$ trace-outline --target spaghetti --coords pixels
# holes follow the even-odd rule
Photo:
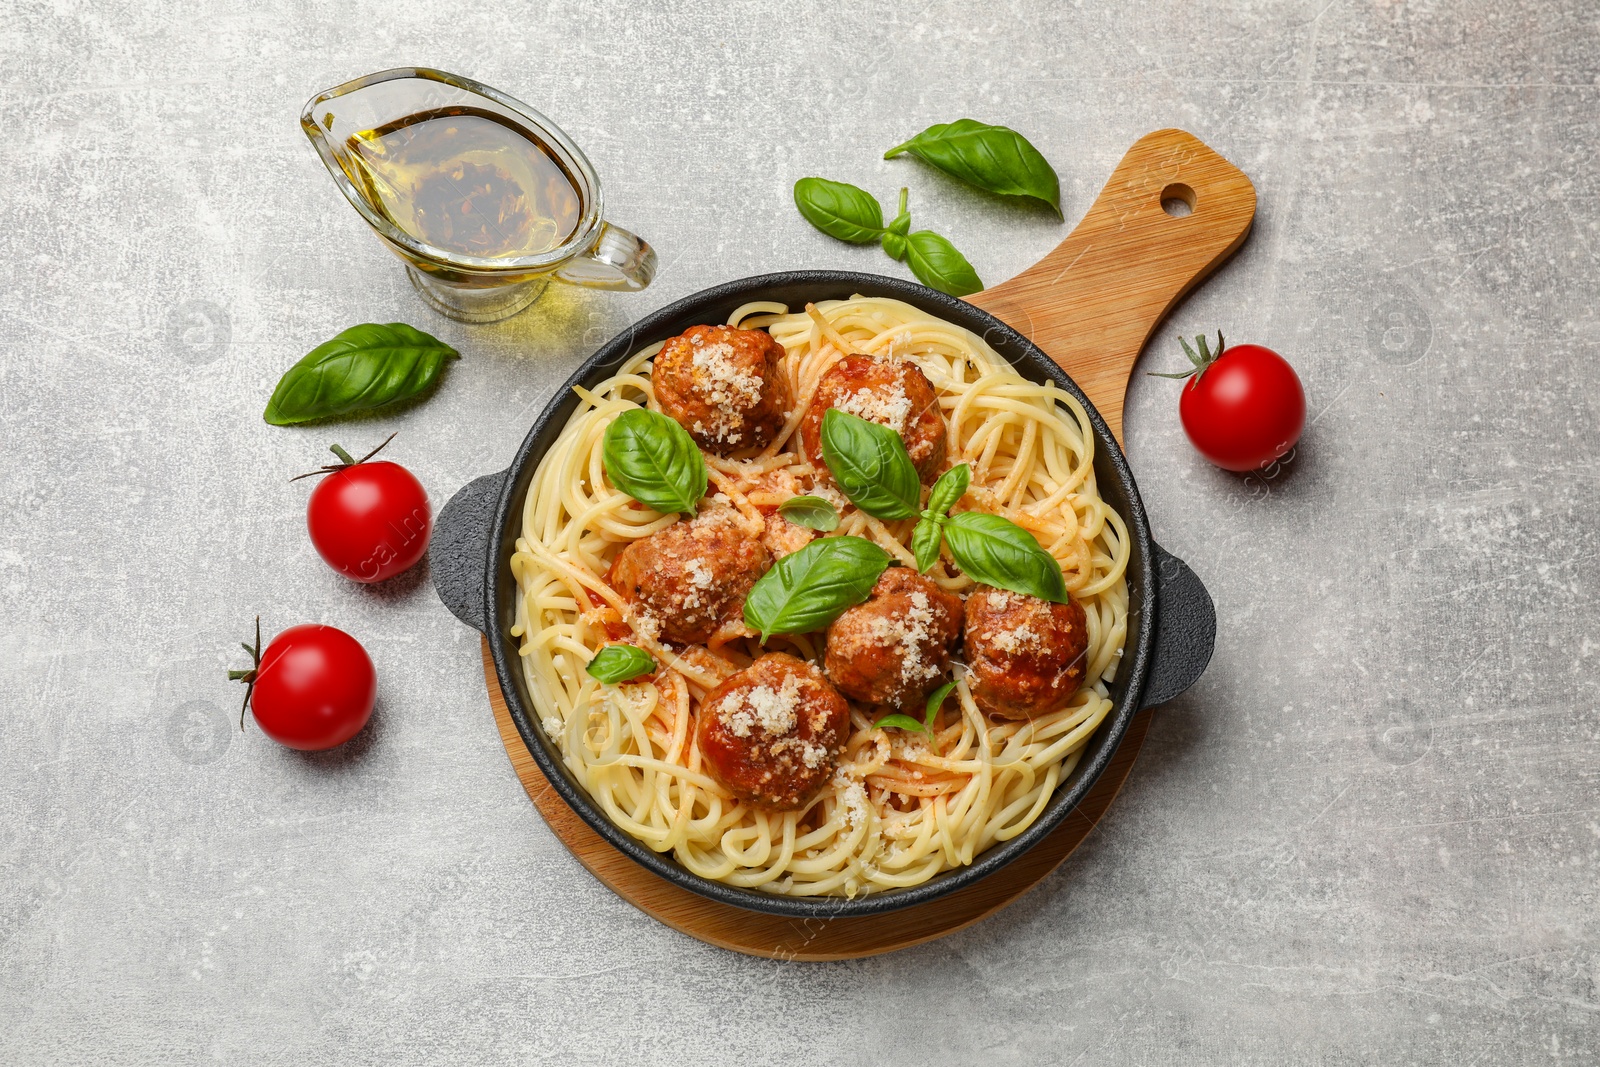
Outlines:
[[[946,703],[929,735],[875,727],[867,709],[852,704],[850,734],[829,784],[801,811],[776,812],[736,799],[705,771],[694,741],[695,708],[709,691],[765,651],[753,637],[723,632],[706,644],[677,649],[659,643],[603,577],[623,546],[669,527],[678,517],[649,511],[606,481],[601,450],[606,426],[625,409],[656,405],[649,371],[660,343],[635,353],[613,377],[579,393],[582,401],[538,467],[523,506],[522,531],[510,563],[520,591],[513,634],[538,717],[571,772],[618,827],[703,878],[780,894],[848,896],[917,885],[1024,831],[1037,819],[1112,706],[1108,688],[1122,657],[1127,630],[1129,537],[1123,519],[1100,498],[1094,482],[1094,435],[1082,405],[1055,385],[1027,382],[978,336],[897,300],[857,297],[817,304],[798,314],[768,301],[746,304],[730,315],[729,325],[767,330],[785,349],[780,367],[797,402],[766,449],[734,458],[706,455],[714,492],[726,498],[753,536],[760,536],[772,509],[795,492],[823,495],[840,507],[839,533],[869,538],[906,565],[915,566],[909,543],[915,519],[887,523],[862,513],[814,474],[795,433],[825,372],[845,355],[857,353],[912,360],[933,383],[947,424],[949,463],[970,463],[972,482],[962,506],[1001,514],[1029,530],[1060,564],[1071,596],[1085,610],[1088,638],[1086,681],[1064,707],[1023,722],[992,722],[977,708],[958,664],[955,700]],[[583,669],[600,647],[620,637],[648,650],[661,666],[654,679],[603,687]],[[764,648],[822,662],[821,634],[772,636]],[[974,586],[945,556],[927,574],[942,587],[962,595]]]

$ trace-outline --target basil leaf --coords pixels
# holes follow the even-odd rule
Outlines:
[[[821,442],[824,461],[847,498],[871,516],[888,520],[908,518],[918,513],[920,498],[920,480],[899,433],[838,408],[829,408],[822,419]]]
[[[867,599],[879,576],[891,561],[887,553],[871,541],[853,535],[819,539],[777,561],[752,587],[745,601],[743,615],[747,625],[758,631],[763,642],[772,634],[812,632],[823,628],[846,609]]]
[[[922,518],[913,531],[911,546],[919,573],[926,573],[937,561],[946,523],[946,513],[964,494],[970,482],[970,466],[964,462],[944,473],[934,484],[930,492],[928,508],[922,512]]]
[[[656,667],[653,657],[647,652],[635,646],[623,644],[612,644],[604,647],[592,658],[587,667],[587,673],[606,684],[616,684],[654,671]]]
[[[607,476],[617,488],[647,506],[664,514],[676,512],[692,513],[706,492],[708,477],[703,457],[689,434],[672,418],[639,407],[623,412],[606,430],[602,455]]]
[[[882,247],[889,256],[898,261],[903,261],[907,253],[907,245],[906,236],[909,232],[910,216],[907,206],[908,189],[903,187],[901,191],[897,216],[890,222],[882,239]]]
[[[931,488],[927,513],[936,518],[943,518],[946,513],[965,494],[970,482],[970,466],[964,463],[951,468],[943,474]]]
[[[956,681],[952,680],[942,685],[931,694],[926,703],[925,721],[930,731],[936,714],[950,694],[956,687]]]
[[[945,540],[956,562],[967,575],[979,583],[1060,603],[1068,601],[1063,575],[1058,562],[1042,548],[1032,534],[1001,516],[979,512],[963,512],[950,516],[945,527]]]
[[[905,714],[895,713],[883,716],[873,724],[875,728],[891,727],[914,732],[926,732],[931,733],[931,727]]]
[[[363,411],[416,396],[434,383],[447,360],[460,355],[453,347],[404,323],[366,324],[354,326],[312,350],[285,373],[277,385],[264,411],[264,421],[274,425],[290,425]]]
[[[961,297],[980,291],[985,287],[973,267],[948,239],[932,231],[924,230],[910,234],[906,241],[907,260],[914,274],[923,284],[952,296]]]
[[[847,242],[861,244],[877,240],[884,231],[881,205],[871,194],[858,187],[817,177],[805,177],[796,182],[793,191],[795,204],[802,216],[815,227],[828,235]]]
[[[943,523],[939,520],[925,516],[914,527],[911,546],[918,572],[924,573],[931,568],[938,559],[940,546],[943,534]]]
[[[1059,181],[1058,176],[1045,158],[1024,136],[1008,127],[981,123],[971,119],[960,119],[955,122],[935,125],[885,153],[885,159],[908,152],[959,179],[986,191],[1004,195],[1027,196],[1046,202],[1061,216]]]
[[[820,497],[807,495],[792,497],[779,506],[779,513],[790,522],[803,527],[823,532],[830,532],[836,529],[839,523],[839,514],[830,502]]]

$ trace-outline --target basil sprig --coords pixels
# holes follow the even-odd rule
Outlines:
[[[984,288],[974,268],[947,238],[928,230],[910,232],[910,215],[907,207],[908,189],[901,188],[898,214],[885,228],[882,207],[871,194],[856,186],[809,176],[796,182],[793,196],[801,215],[824,233],[850,243],[865,244],[879,239],[886,253],[898,261],[906,261],[920,282],[953,296],[965,296]]]
[[[1047,203],[1061,216],[1059,180],[1056,173],[1041,153],[1021,134],[1005,126],[985,124],[972,119],[961,119],[951,123],[933,125],[916,136],[884,153],[885,160],[907,152],[973,186],[996,194],[1031,197]]]
[[[933,722],[938,711],[957,684],[954,680],[943,684],[929,696],[926,703],[924,720],[920,722],[908,715],[901,713],[888,714],[874,723],[874,728],[893,727],[909,731],[933,733]]]
[[[418,395],[434,384],[447,360],[459,357],[457,349],[404,323],[368,324],[355,325],[313,349],[282,376],[264,411],[264,420],[273,425],[290,425],[368,410]]]
[[[921,519],[913,530],[912,549],[919,573],[925,573],[937,560],[944,528],[948,520],[946,513],[965,493],[970,481],[970,467],[964,463],[950,469],[937,480],[930,492],[928,508],[921,513]]]
[[[876,581],[891,561],[887,553],[875,544],[861,537],[844,536],[819,539],[777,561],[752,587],[745,600],[743,615],[746,624],[758,632],[763,643],[772,634],[803,633],[822,629],[846,609],[867,599]]]
[[[979,583],[1061,603],[1067,602],[1068,597],[1059,563],[1041,547],[1031,533],[1002,516],[979,512],[946,513],[965,493],[971,479],[968,464],[960,464],[943,474],[930,491],[929,505],[913,531],[912,548],[919,572],[926,572],[937,561],[941,542],[949,547],[952,557],[964,573]]]
[[[974,267],[946,237],[927,229],[911,233],[906,188],[901,188],[898,215],[885,227],[882,206],[871,194],[857,186],[808,176],[796,182],[793,197],[801,215],[825,233],[850,243],[865,244],[877,239],[891,259],[907,262],[919,282],[957,298],[980,291],[984,286]],[[885,153],[885,160],[908,153],[973,186],[999,195],[1029,197],[1046,203],[1062,218],[1059,177],[1046,159],[1021,133],[1004,126],[987,124],[968,118],[932,126]]]
[[[821,428],[821,445],[824,460],[844,494],[868,515],[887,520],[905,519],[915,515],[920,498],[920,478],[898,432],[837,408],[829,408],[824,415]]]
[[[835,530],[839,524],[839,515],[832,503],[820,497],[808,495],[792,497],[779,506],[779,513],[790,522],[800,526],[825,533]]]
[[[857,186],[816,177],[805,177],[796,182],[793,191],[795,204],[804,218],[824,233],[849,243],[864,244],[879,239],[885,231],[880,203],[870,194]]]
[[[1002,516],[979,512],[962,512],[949,516],[944,527],[945,542],[962,571],[979,583],[1059,603],[1069,602],[1060,564],[1042,548],[1031,533]]]
[[[981,290],[984,286],[974,268],[947,238],[926,229],[909,234],[910,216],[907,207],[908,189],[902,188],[900,194],[899,213],[886,229],[881,239],[883,249],[891,258],[908,263],[916,277],[924,284],[953,296],[964,296]]]
[[[649,653],[635,646],[624,644],[612,644],[604,647],[592,658],[586,669],[589,674],[605,684],[617,684],[655,671],[655,661]]]
[[[708,475],[702,454],[690,436],[676,420],[641,407],[622,412],[608,427],[604,437],[602,455],[607,476],[618,489],[661,514],[694,512],[707,487]]]

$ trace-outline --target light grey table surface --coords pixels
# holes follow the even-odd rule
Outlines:
[[[1600,215],[1600,28],[1593,3],[1399,2],[834,5],[378,4],[99,4],[1,4],[0,279],[0,1063],[556,1063],[1500,1064],[1600,1058],[1600,714],[1596,714]],[[330,439],[358,449],[387,435],[439,505],[473,476],[502,468],[561,379],[600,341],[655,307],[719,280],[792,267],[907,273],[876,250],[835,244],[797,218],[789,184],[809,173],[862,183],[886,200],[909,184],[915,221],[949,234],[990,282],[1022,270],[1064,237],[1133,139],[1170,124],[1196,132],[1256,181],[1261,209],[1245,249],[1164,325],[1143,366],[1177,365],[1176,334],[1215,329],[1279,349],[1303,375],[1311,418],[1296,464],[1278,479],[1240,479],[1207,466],[1180,432],[1173,383],[1139,377],[1129,396],[1126,444],[1160,541],[1193,564],[1215,596],[1221,629],[1202,682],[1159,713],[1124,792],[1091,839],[1040,887],[1004,913],[936,944],[865,961],[800,966],[742,957],[683,938],[612,897],[552,838],[513,777],[486,707],[477,638],[444,610],[421,570],[377,589],[348,584],[317,560],[304,531],[305,482]],[[476,76],[542,108],[583,144],[603,177],[612,215],[660,248],[659,280],[636,296],[555,290],[534,312],[494,327],[464,327],[432,316],[332,185],[296,124],[309,95],[358,74],[412,62]],[[238,692],[223,679],[256,611],[269,631],[316,619],[357,634],[377,662],[382,695],[372,728],[341,752],[306,757],[236,727]],[[340,428],[273,429],[259,413],[280,372],[316,343],[357,322],[397,320],[435,331],[465,353],[431,401],[398,415]],[[1068,221],[991,200],[882,150],[930,123],[969,115],[1023,129],[1059,169]]]

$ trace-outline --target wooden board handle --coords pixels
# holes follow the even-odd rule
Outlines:
[[[1120,442],[1122,437],[1122,412],[1127,383],[1144,344],[1171,308],[1242,245],[1251,227],[1256,205],[1255,188],[1242,172],[1191,134],[1174,128],[1148,133],[1130,148],[1080,223],[1064,241],[1038,263],[1008,281],[967,298],[1020,331],[1058,362],[1087,394]],[[1162,200],[1177,200],[1190,205],[1189,215],[1168,215]]]

